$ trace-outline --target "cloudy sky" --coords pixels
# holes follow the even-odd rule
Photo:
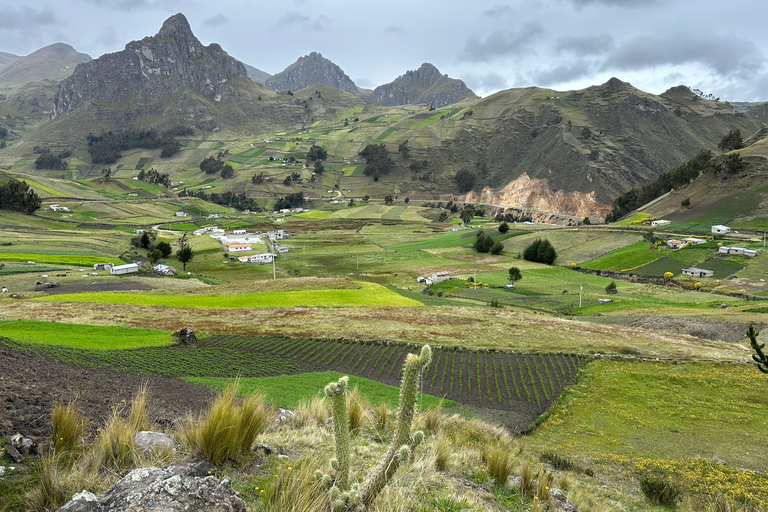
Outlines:
[[[25,2],[0,0],[0,50],[23,56],[47,44],[63,41],[94,57],[123,49],[126,42],[155,34],[168,16],[183,11],[197,36],[205,45],[215,41],[236,58],[273,74],[309,52],[318,51],[342,67],[359,86],[371,87],[391,81],[406,70],[430,61],[449,76],[461,78],[480,95],[512,87],[538,86],[566,90],[602,83],[615,76],[649,92],[658,93],[682,83],[731,101],[768,101],[768,54],[761,48],[768,47],[768,31],[763,27],[768,15],[768,3],[755,0],[696,0],[535,0],[501,2],[497,0],[391,0],[376,2],[353,0],[218,0],[214,2],[165,0],[32,0]]]

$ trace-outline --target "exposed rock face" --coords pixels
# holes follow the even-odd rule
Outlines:
[[[244,64],[229,56],[216,42],[204,47],[196,37],[183,14],[177,14],[167,19],[156,35],[128,43],[123,51],[104,55],[97,59],[77,66],[72,76],[64,80],[54,101],[54,110],[51,117],[55,118],[97,99],[111,104],[130,98],[131,102],[138,106],[190,89],[219,101],[228,99],[235,93],[229,82],[234,77],[248,77]]]
[[[414,71],[410,70],[397,78],[393,82],[376,87],[370,96],[370,100],[384,106],[390,106],[410,104],[430,104],[437,108],[456,103],[465,99],[477,97],[466,85],[463,81],[450,78],[446,75],[442,75],[436,67],[429,63],[423,63],[420,68]]]
[[[276,90],[286,90],[297,91],[316,84],[324,85],[342,90],[355,95],[359,94],[358,88],[345,72],[337,65],[317,52],[313,52],[300,58],[281,72],[267,79],[264,85]]]
[[[468,193],[460,199],[470,202],[519,207],[526,210],[530,210],[535,221],[542,222],[549,222],[550,212],[554,212],[570,215],[580,219],[588,217],[595,221],[602,221],[610,210],[610,205],[601,204],[596,200],[594,191],[586,193],[577,191],[567,192],[560,190],[554,192],[549,188],[548,180],[531,178],[525,172],[521,176],[499,189],[493,189],[486,187],[479,194],[473,191]],[[536,209],[540,212],[537,216]]]
[[[8,86],[43,80],[60,80],[71,75],[78,64],[91,61],[91,56],[81,53],[71,46],[63,43],[56,43],[40,49],[27,56],[13,59],[0,69],[0,85]],[[0,55],[0,63],[4,59]]]
[[[231,512],[243,512],[247,510],[245,503],[231,487],[230,480],[226,478],[220,480],[213,476],[205,476],[213,470],[202,471],[199,464],[174,464],[164,468],[145,468],[135,469],[119,481],[100,498],[87,491],[83,491],[75,495],[69,502],[59,509],[59,512],[101,512],[109,510],[119,510],[123,512],[136,512],[150,510],[157,512],[207,512],[213,510]]]

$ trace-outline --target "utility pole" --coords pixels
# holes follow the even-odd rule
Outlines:
[[[476,278],[476,271],[477,270],[473,269],[473,289],[476,290],[477,283]]]
[[[276,280],[275,260],[275,254],[271,255],[273,256],[272,260],[273,266],[273,280]]]
[[[356,259],[356,268],[359,272],[359,255]]]
[[[583,307],[582,306],[582,294],[583,286],[580,282],[580,287],[579,304],[579,308]]]

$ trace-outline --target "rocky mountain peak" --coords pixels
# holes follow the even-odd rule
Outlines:
[[[294,63],[281,72],[274,75],[265,81],[266,86],[276,90],[286,90],[297,91],[313,85],[319,84],[343,90],[356,95],[360,93],[357,87],[347,74],[336,64],[316,51],[301,57]]]
[[[113,103],[129,98],[134,107],[141,107],[157,100],[192,89],[217,101],[226,100],[235,93],[230,80],[235,77],[247,77],[247,72],[243,64],[230,56],[216,43],[204,47],[193,34],[185,16],[179,13],[166,20],[157,34],[127,44],[122,51],[104,55],[87,63],[78,65],[73,74],[63,81],[55,98],[52,119],[82,106],[89,107],[95,98],[108,103]]]
[[[385,106],[389,106],[420,103],[430,104],[436,107],[441,107],[461,101],[465,99],[477,97],[466,85],[463,81],[450,78],[446,75],[441,74],[435,66],[429,63],[424,63],[416,70],[410,70],[397,78],[393,82],[377,87],[370,96],[371,100]]]

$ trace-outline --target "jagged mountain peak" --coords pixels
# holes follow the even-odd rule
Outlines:
[[[176,39],[179,35],[185,35],[183,36],[193,35],[191,27],[186,17],[182,13],[178,13],[165,20],[156,37],[165,38],[172,38]]]
[[[336,64],[318,52],[312,52],[307,55],[303,56],[284,70],[274,75],[265,81],[266,86],[276,90],[287,90],[297,91],[316,84],[324,85],[342,90],[360,96],[360,91],[348,75]]]
[[[465,99],[477,97],[466,85],[463,81],[451,78],[446,75],[441,74],[437,67],[429,63],[423,63],[418,69],[407,71],[392,82],[377,87],[370,96],[371,100],[385,106],[389,106],[420,103],[432,104],[436,107],[441,107],[461,101]]]

